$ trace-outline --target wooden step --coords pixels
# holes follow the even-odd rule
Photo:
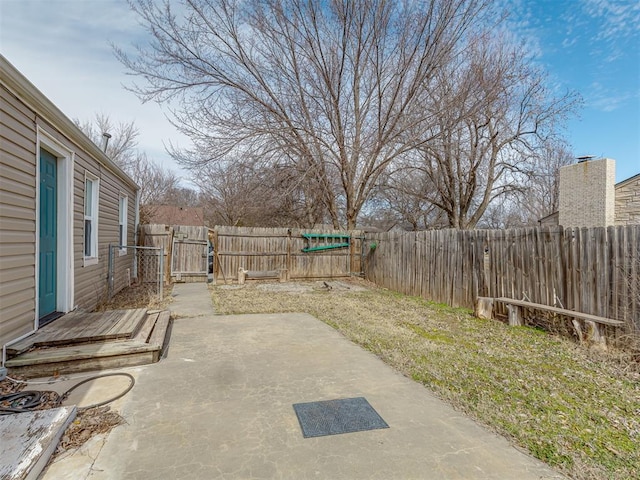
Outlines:
[[[90,313],[80,312],[72,312],[38,330],[24,339],[7,347],[7,354],[11,356],[18,355],[25,352],[34,347],[45,347],[71,345],[99,341],[105,341],[132,338],[138,334],[145,324],[147,314],[145,308],[140,309],[120,310]]]
[[[160,312],[154,312],[147,315],[142,327],[131,340],[142,342],[148,342],[149,338],[157,320]]]
[[[170,331],[171,320],[169,310],[160,312],[149,340],[149,344],[158,347],[158,350],[154,350],[157,354],[157,358],[154,359],[154,362],[159,361],[165,349]]]
[[[48,377],[58,375],[142,365],[154,363],[160,358],[159,347],[143,343],[134,342],[130,341],[120,341],[106,342],[98,349],[95,344],[80,345],[71,347],[62,347],[53,349],[45,355],[46,350],[36,350],[9,360],[5,363],[10,375],[21,375],[28,378]],[[33,358],[30,354],[36,354],[39,358]]]
[[[123,339],[36,349],[11,358],[5,362],[10,374],[17,375],[23,375],[28,378],[46,377],[58,374],[64,374],[141,365],[158,362],[161,357],[167,339],[170,323],[170,312],[165,311],[154,313],[145,317],[145,321],[134,339]]]
[[[120,320],[120,325],[116,326],[116,324],[108,333],[117,332],[130,332],[128,338],[133,338],[140,330],[143,326],[145,322],[147,315],[147,310],[143,308],[133,310],[131,316],[125,318]]]
[[[137,353],[147,351],[158,347],[144,342],[137,342],[129,340],[120,340],[116,341],[59,347],[34,350],[5,361],[8,368],[32,365],[46,364],[58,362],[64,362],[68,360],[83,360],[93,358],[111,357],[109,356]]]

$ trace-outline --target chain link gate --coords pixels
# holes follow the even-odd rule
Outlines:
[[[159,300],[163,300],[164,270],[164,247],[129,246],[109,245],[108,278],[108,294],[110,299],[124,287],[135,284],[152,288],[152,293],[158,296]],[[132,249],[134,253],[133,260],[129,254]],[[121,251],[126,253],[119,255]]]

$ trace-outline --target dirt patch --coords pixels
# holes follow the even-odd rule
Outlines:
[[[284,293],[291,294],[296,294],[308,292],[312,291],[313,289],[312,285],[308,284],[288,282],[286,283],[272,283],[263,282],[259,283],[245,285],[250,288],[254,288],[259,291],[264,292]]]
[[[314,283],[295,294],[254,283],[241,290],[226,290],[214,287],[212,291],[216,311],[223,314],[252,313],[307,312],[335,328],[351,340],[374,353],[405,375],[424,385],[451,405],[505,436],[538,458],[576,479],[617,479],[640,478],[640,376],[631,369],[625,369],[611,353],[604,355],[563,338],[528,327],[510,327],[501,322],[475,319],[468,310],[453,308],[381,289],[360,280],[354,279],[346,282],[347,290]]]
[[[359,292],[366,291],[367,287],[357,279],[348,279],[343,281],[333,280],[306,282],[287,282],[283,283],[267,282],[256,282],[247,284],[250,288],[254,288],[259,291],[268,292],[289,293],[294,294],[314,292],[338,293],[343,292]]]
[[[239,290],[245,288],[245,285],[233,284],[226,284],[222,285],[219,285],[217,288],[224,290]]]

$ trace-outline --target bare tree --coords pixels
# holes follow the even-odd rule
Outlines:
[[[357,217],[379,179],[393,161],[427,141],[423,134],[440,111],[424,108],[424,97],[434,76],[449,59],[457,54],[463,37],[474,23],[480,22],[489,2],[484,0],[428,0],[424,2],[397,2],[381,0],[356,0],[345,2],[334,0],[258,0],[249,2],[229,0],[187,0],[179,11],[173,11],[169,1],[132,0],[132,6],[151,35],[150,43],[132,56],[118,48],[115,55],[143,82],[131,88],[144,100],[176,100],[175,124],[195,142],[193,150],[173,152],[183,165],[199,165],[220,160],[231,153],[241,159],[246,156],[279,162],[287,158],[293,171],[304,172],[335,227],[345,223],[348,228],[355,227]]]
[[[543,144],[530,159],[530,174],[521,195],[517,197],[516,201],[522,224],[534,225],[542,218],[558,210],[559,200],[559,171],[562,166],[569,165],[574,162],[575,156],[571,151],[566,143],[554,139]]]
[[[525,182],[534,172],[529,160],[540,146],[554,136],[556,124],[576,106],[578,99],[572,92],[556,97],[546,87],[544,73],[530,64],[519,47],[485,34],[471,40],[466,56],[455,59],[440,70],[430,89],[431,98],[425,106],[439,113],[425,134],[429,139],[414,153],[408,156],[407,165],[414,175],[424,177],[430,187],[421,192],[424,199],[441,210],[446,216],[450,227],[463,229],[474,228],[492,203],[504,196],[523,191]]]
[[[141,223],[147,223],[154,212],[154,207],[163,204],[172,204],[185,205],[184,201],[178,193],[180,186],[180,180],[174,171],[164,168],[159,164],[149,159],[145,153],[138,153],[136,157],[136,162],[132,164],[130,168],[127,172],[139,186],[140,190],[140,219]]]
[[[260,175],[249,164],[232,161],[218,162],[197,169],[192,181],[199,187],[206,207],[208,219],[211,224],[239,226],[251,226],[257,224],[257,219],[263,217],[263,213],[270,212],[271,199],[268,194],[267,188],[260,180]]]
[[[109,134],[109,138],[105,154],[125,171],[130,171],[137,159],[138,151],[137,149],[139,132],[134,121],[114,123],[108,115],[101,113],[95,115],[93,121],[88,121],[81,122],[77,119],[73,119],[77,126],[97,145],[102,148],[104,139],[103,134]]]
[[[200,189],[202,198],[207,206],[209,220],[213,224],[248,226],[290,226],[309,227],[321,222],[324,216],[323,203],[317,202],[304,179],[304,175],[299,175],[286,165],[273,167],[270,163],[266,165],[258,161],[250,162],[240,162],[235,157],[201,167],[196,170],[192,180]]]
[[[146,154],[138,149],[137,140],[139,133],[134,121],[128,122],[113,123],[110,117],[104,114],[96,114],[94,121],[85,121],[73,120],[76,124],[94,143],[102,148],[103,133],[109,133],[110,137],[105,153],[136,182],[140,189],[140,214],[142,223],[146,223],[152,212],[150,206],[168,203],[191,206],[198,202],[197,193],[190,189],[180,186],[180,179],[174,171],[163,167],[159,164],[148,158]]]
[[[416,231],[428,229],[441,228],[447,226],[447,220],[442,210],[426,199],[425,192],[433,192],[433,187],[429,179],[423,175],[416,175],[412,169],[401,169],[389,173],[382,178],[379,186],[375,191],[373,200],[367,204],[369,225],[382,227],[385,231],[395,227],[405,230]]]

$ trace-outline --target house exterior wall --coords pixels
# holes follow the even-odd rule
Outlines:
[[[625,225],[640,224],[640,174],[619,183],[615,187],[615,225]]]
[[[38,279],[38,214],[38,176],[39,148],[51,150],[48,145],[55,145],[53,154],[63,160],[55,151],[65,152],[69,183],[74,191],[57,195],[68,195],[68,213],[58,204],[58,215],[67,220],[67,232],[58,232],[64,240],[69,261],[68,292],[70,301],[57,301],[57,311],[68,311],[77,308],[90,311],[106,296],[108,285],[107,280],[109,253],[109,244],[119,245],[119,200],[121,195],[127,196],[127,245],[135,245],[137,185],[116,166],[66,117],[0,55],[0,342],[0,346],[25,334],[37,327]],[[86,171],[99,178],[97,262],[85,265],[84,252],[84,194]],[[134,251],[130,249],[125,253],[115,252],[116,277],[122,279],[114,285],[116,291],[126,285],[124,272],[133,267]],[[58,222],[59,229],[65,230],[64,223]],[[58,273],[66,276],[66,270]]]
[[[613,225],[615,220],[615,192],[614,188],[615,170],[615,162],[612,158],[588,161],[566,166],[560,168],[559,207],[559,224],[565,227],[601,227]]]
[[[0,116],[1,120],[0,137],[0,344],[30,331],[34,326],[36,304],[35,267],[36,242],[36,154],[35,115],[1,86],[0,91]]]

